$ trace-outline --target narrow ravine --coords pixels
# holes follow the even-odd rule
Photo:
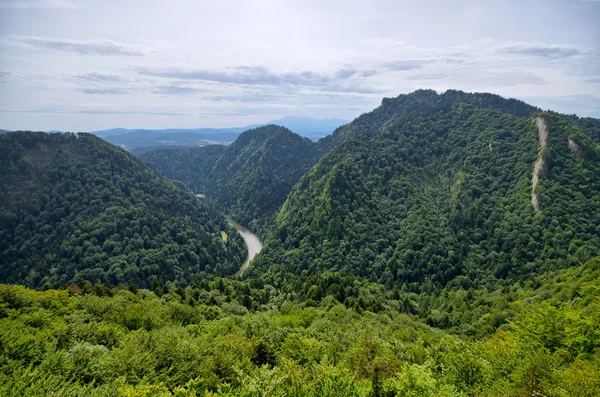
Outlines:
[[[540,213],[541,209],[539,193],[537,190],[538,183],[544,166],[544,161],[543,156],[547,141],[549,127],[547,122],[543,117],[538,117],[534,119],[538,132],[539,143],[540,147],[538,157],[535,163],[532,176],[532,193],[531,202],[536,213]]]
[[[263,248],[263,245],[259,238],[256,235],[246,228],[240,225],[228,216],[226,218],[229,223],[234,227],[243,238],[247,246],[248,256],[246,260],[240,269],[235,275],[236,278],[242,277],[244,272],[248,267],[251,263],[255,256],[259,254]]]

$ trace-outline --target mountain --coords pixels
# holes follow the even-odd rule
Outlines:
[[[244,131],[231,145],[211,145],[194,148],[166,148],[153,150],[139,155],[142,159],[149,162],[171,179],[182,182],[195,193],[205,194],[219,209],[230,215],[237,221],[261,232],[271,222],[291,189],[304,173],[310,169],[331,146],[332,138],[325,138],[315,142],[300,136],[283,127],[272,125],[268,125]]]
[[[224,134],[231,133],[238,134],[242,132],[244,128],[235,128],[203,128],[181,129],[133,129],[117,128],[105,130],[91,131],[90,133],[103,138],[111,137],[129,134],[137,132],[151,134],[157,134],[163,136],[174,134],[182,134],[186,133],[199,134]]]
[[[338,271],[372,279],[389,286],[405,285],[417,291],[427,280],[440,287],[461,277],[477,284],[493,278],[519,277],[541,269],[563,268],[587,261],[600,253],[600,149],[580,126],[554,114],[544,113],[522,102],[488,94],[470,94],[450,90],[443,94],[423,90],[383,101],[380,107],[337,130],[333,137],[339,143],[299,180],[278,213],[272,235],[256,266],[264,269],[276,262],[298,275]]]
[[[136,130],[121,128],[114,128],[112,129],[105,130],[91,131],[90,133],[102,138],[104,138],[116,135],[122,135],[133,132],[138,131]]]
[[[144,162],[90,134],[49,134],[38,132],[12,132],[0,136],[0,187],[2,208],[0,214],[0,262],[2,266],[0,281],[6,283],[22,283],[35,287],[47,284],[58,286],[81,279],[112,285],[128,283],[139,286],[150,286],[152,279],[188,284],[193,279],[208,274],[233,275],[246,256],[243,243],[221,215],[205,203],[179,188]],[[232,237],[223,242],[222,231]]]
[[[275,124],[244,131],[232,144],[155,150],[140,155],[154,166],[88,134],[11,133],[0,136],[0,191],[3,208],[0,219],[0,264],[5,281],[41,286],[38,291],[16,285],[0,285],[0,395],[151,395],[426,396],[600,396],[600,173],[599,120],[546,112],[521,102],[489,94],[421,90],[382,101],[382,105],[315,143]],[[245,257],[239,238],[212,208],[211,204],[257,230],[265,242],[264,249],[240,278],[231,277],[231,269]],[[203,189],[208,199],[196,199],[164,178],[156,168],[198,191]],[[49,290],[47,281],[69,286]]]
[[[245,131],[235,140],[217,160],[206,182],[206,196],[214,201],[217,206],[242,224],[257,228],[266,224],[279,208],[294,185],[305,172],[309,170],[326,150],[326,140],[316,143],[300,136],[283,127],[272,125]]]

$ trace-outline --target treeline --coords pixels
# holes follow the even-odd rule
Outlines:
[[[2,207],[0,214],[0,282],[25,284],[36,288],[47,283],[52,286],[61,286],[78,278],[107,284],[132,283],[140,287],[150,287],[151,276],[185,285],[195,279],[209,274],[232,275],[244,260],[246,253],[243,241],[219,213],[189,193],[182,190],[142,161],[92,135],[86,134],[47,134],[39,132],[11,132],[0,136],[0,191]],[[231,237],[224,242],[222,232]]]

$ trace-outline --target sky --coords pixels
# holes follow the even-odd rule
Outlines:
[[[458,89],[471,92],[489,92],[520,99],[544,109],[600,118],[600,0],[497,0],[412,1],[386,0],[355,1],[347,0],[256,1],[250,0],[207,1],[99,0],[0,0],[0,128],[13,129],[83,131],[113,128],[182,128],[243,126],[288,116],[352,119],[379,106],[382,99],[424,88],[437,90]]]

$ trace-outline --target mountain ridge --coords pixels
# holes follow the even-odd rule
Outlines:
[[[226,275],[235,273],[243,261],[244,245],[222,216],[205,202],[182,190],[141,160],[91,134],[48,134],[40,132],[12,132],[0,135],[1,164],[0,177],[1,194],[0,261],[3,265],[1,282],[17,282],[39,287],[44,284],[58,286],[80,279],[112,285],[123,283],[149,287],[153,278],[187,284],[206,273]],[[233,236],[224,243],[221,237],[222,230]]]

